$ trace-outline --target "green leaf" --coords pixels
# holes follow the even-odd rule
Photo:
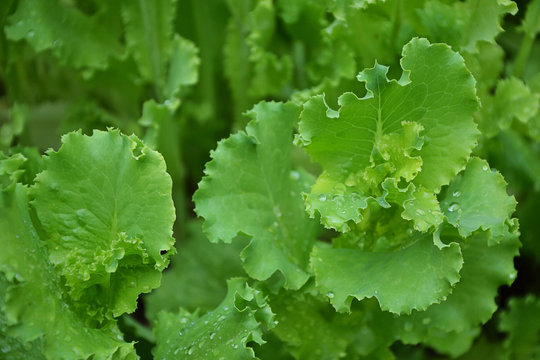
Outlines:
[[[473,78],[465,67],[463,59],[444,44],[430,44],[426,39],[413,39],[403,49],[402,67],[404,72],[400,81],[388,80],[386,76],[388,68],[378,64],[360,73],[358,79],[366,83],[367,95],[361,100],[351,93],[344,93],[339,99],[340,109],[336,111],[329,109],[321,96],[314,97],[305,104],[301,117],[298,140],[302,143],[313,160],[321,164],[326,172],[321,177],[336,183],[341,183],[345,193],[356,193],[358,198],[376,197],[382,195],[377,187],[387,177],[402,178],[435,193],[446,184],[464,167],[479,134],[472,118],[477,105]],[[325,220],[342,210],[337,205],[327,210],[316,206],[308,196],[307,207],[312,215],[315,210],[320,211],[324,225],[341,230],[339,222],[332,224]],[[365,201],[353,204],[346,198],[342,205],[356,211],[363,208]],[[361,217],[348,217],[357,222]],[[434,225],[440,220],[434,219]],[[416,225],[422,228],[426,225]]]
[[[314,248],[311,258],[311,263],[315,273],[318,288],[326,294],[337,311],[349,311],[353,296],[359,300],[369,297],[375,297],[378,301],[382,310],[389,311],[397,314],[410,313],[413,309],[424,310],[430,305],[443,299],[452,291],[452,287],[459,281],[459,272],[463,263],[460,248],[457,243],[453,243],[441,249],[435,245],[430,235],[417,236],[416,242],[408,247],[392,252],[367,252],[355,249],[339,249],[326,247],[321,245]]]
[[[319,300],[311,296],[288,292],[285,292],[277,296],[272,296],[270,304],[276,315],[277,326],[272,330],[281,340],[285,342],[296,359],[325,359],[329,360],[343,358],[346,354],[347,346],[354,340],[356,331],[355,321],[358,322],[357,317],[353,318],[351,316],[335,313],[328,303]]]
[[[523,31],[529,36],[533,38],[540,32],[540,0],[533,0],[527,4],[527,9],[523,20],[522,27]]]
[[[246,128],[246,133],[240,132],[219,143],[217,149],[211,153],[212,159],[206,166],[204,179],[199,183],[199,188],[193,197],[197,214],[205,219],[203,228],[212,242],[223,241],[229,243],[239,234],[245,234],[252,237],[252,242],[242,251],[242,257],[246,271],[250,276],[258,280],[268,279],[273,273],[279,270],[285,278],[285,288],[297,289],[304,284],[309,276],[307,272],[309,253],[313,244],[317,227],[316,222],[309,219],[305,213],[300,192],[307,190],[312,181],[311,176],[299,171],[291,171],[291,155],[293,126],[299,112],[299,108],[291,103],[262,103],[255,106],[248,114],[253,119]]]
[[[479,121],[481,128],[486,136],[492,136],[498,133],[502,129],[506,129],[510,127],[514,119],[518,120],[523,123],[534,122],[534,118],[538,113],[539,106],[540,102],[537,94],[532,93],[528,86],[514,76],[507,79],[499,80],[495,92],[495,96],[488,99],[484,99],[483,107],[480,112]]]
[[[120,43],[121,29],[113,25],[117,10],[114,2],[100,2],[100,10],[95,16],[88,16],[72,5],[56,0],[29,0],[19,2],[15,13],[8,18],[8,25],[5,30],[8,39],[15,41],[25,40],[33,47],[36,52],[51,50],[62,64],[66,64],[76,68],[103,69],[107,68],[110,58],[117,57],[122,53],[122,47]]]
[[[11,156],[7,156],[0,152],[0,189],[8,189],[16,185],[20,178],[25,171],[21,168],[27,160],[23,154],[17,153]]]
[[[395,339],[393,330],[394,318],[392,314],[381,312],[375,301],[366,301],[354,308],[350,314],[337,314],[330,304],[314,289],[310,289],[311,283],[300,292],[283,291],[276,295],[270,297],[270,305],[276,316],[277,325],[272,331],[286,344],[286,348],[293,354],[296,359],[356,359],[357,354],[374,358],[377,351],[389,347]]]
[[[540,302],[534,295],[530,294],[523,298],[512,298],[509,302],[509,309],[500,315],[499,330],[509,334],[503,344],[507,356],[512,359],[521,360],[538,358],[540,355],[540,324],[538,320],[540,317]]]
[[[194,85],[198,80],[198,70],[200,63],[200,59],[198,55],[198,50],[194,43],[175,34],[172,45],[172,49],[166,85],[165,96],[169,99],[177,96],[179,91],[185,86]]]
[[[428,37],[431,41],[444,42],[457,49],[470,53],[476,53],[481,52],[482,43],[488,42],[495,45],[495,39],[503,30],[500,24],[502,17],[507,14],[515,15],[518,9],[515,2],[508,0],[469,0],[457,2],[447,2],[438,0],[426,1],[424,7],[417,10],[422,27],[418,27],[418,32]]]
[[[162,271],[168,264],[168,255],[159,252],[171,250],[174,241],[171,235],[175,214],[171,196],[171,180],[167,173],[165,164],[161,155],[147,147],[134,136],[128,137],[115,130],[105,132],[96,130],[92,136],[85,136],[79,133],[69,133],[62,138],[63,144],[57,152],[49,151],[44,160],[46,170],[36,176],[36,182],[32,189],[33,205],[47,235],[47,244],[50,250],[50,260],[61,272],[70,288],[70,295],[81,304],[85,303],[93,311],[107,310],[106,316],[135,311],[137,296],[159,286]]]
[[[462,333],[462,340],[465,340],[467,332],[473,337],[466,342],[470,344],[482,325],[488,321],[497,309],[496,297],[498,293],[498,288],[503,285],[511,285],[517,275],[514,266],[514,257],[519,254],[520,243],[518,239],[517,222],[513,228],[507,228],[499,244],[489,246],[490,236],[487,232],[477,233],[468,239],[462,246],[463,260],[464,264],[460,274],[461,278],[445,301],[431,306],[424,311],[415,311],[409,316],[401,316],[396,325],[401,331],[401,340],[409,343],[430,342],[440,336],[443,345],[444,333]]]
[[[503,30],[500,24],[501,18],[507,14],[516,14],[518,10],[516,3],[510,0],[468,0],[464,5],[468,15],[468,19],[463,32],[462,49],[469,52],[476,52],[476,46],[479,41],[485,41],[495,43],[495,37]]]
[[[263,0],[255,2],[250,0],[227,0],[227,5],[231,15],[229,20],[224,48],[224,70],[229,82],[234,102],[234,110],[236,117],[248,110],[253,102],[270,95],[280,95],[284,86],[288,83],[292,75],[292,62],[289,55],[279,56],[269,49],[276,30],[275,8],[271,0]]]
[[[409,200],[405,201],[402,216],[405,219],[414,221],[414,228],[419,231],[424,232],[428,231],[431,228],[437,228],[443,221],[444,217],[439,206],[436,196],[432,193],[421,187],[413,193],[413,197]]]
[[[3,304],[1,310],[5,317],[6,334],[23,342],[30,342],[36,339],[41,339],[41,350],[47,359],[85,359],[91,357],[98,359],[114,358],[123,359],[137,359],[132,344],[125,343],[114,323],[108,323],[98,329],[87,326],[87,322],[91,319],[85,314],[80,314],[74,305],[64,297],[65,289],[56,270],[49,261],[45,243],[38,235],[30,217],[27,198],[27,189],[18,183],[12,190],[0,192],[0,239],[2,250],[0,254],[0,271],[10,284],[6,289],[2,288]]]
[[[495,104],[494,115],[498,117],[502,127],[508,127],[514,117],[515,118],[522,122],[526,122],[537,114],[539,107],[539,97],[535,94],[520,80],[514,77],[501,80],[498,82],[495,94]]]
[[[226,280],[232,277],[245,275],[241,264],[240,253],[246,242],[236,241],[231,245],[227,244],[211,244],[202,232],[200,221],[187,223],[188,242],[181,242],[177,244],[178,252],[172,259],[170,268],[164,273],[160,287],[145,297],[145,310],[148,318],[155,319],[160,309],[176,313],[181,306],[190,312],[199,309],[204,312],[212,309],[219,305],[227,293]]]
[[[160,312],[154,330],[156,337],[157,345],[154,351],[155,358],[224,359],[255,359],[254,352],[250,347],[246,346],[248,342],[264,343],[262,336],[262,326],[274,326],[271,322],[273,315],[261,292],[252,288],[246,284],[245,279],[235,278],[228,281],[228,294],[221,304],[214,310],[200,317],[197,313],[191,314],[184,310],[180,310],[179,314]]]
[[[465,238],[478,229],[488,230],[493,238],[490,243],[496,242],[503,233],[505,224],[510,218],[516,207],[516,202],[513,196],[508,196],[506,192],[506,183],[501,174],[495,171],[490,171],[489,163],[478,158],[471,158],[464,172],[456,177],[443,195],[441,206],[449,222],[458,229],[460,235]]]
[[[4,334],[0,330],[0,352],[4,360],[18,360],[22,359],[31,360],[44,360],[46,359],[42,353],[40,347],[40,342],[37,340],[33,342],[23,342],[15,338],[9,337]]]
[[[139,68],[139,72],[144,79],[151,82],[160,89],[165,85],[166,66],[173,52],[173,43],[172,39],[173,29],[173,23],[175,12],[175,0],[145,0],[135,1],[127,0],[122,2],[122,15],[126,30],[125,34],[128,48],[132,54]]]

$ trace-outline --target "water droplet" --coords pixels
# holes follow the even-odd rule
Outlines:
[[[325,194],[321,194],[320,196],[319,194],[319,200],[323,202],[326,201],[327,198]]]
[[[280,324],[279,323],[279,321],[278,320],[274,320],[273,324],[276,325]]]
[[[461,196],[461,192],[459,190],[455,190],[457,191],[454,191],[452,195],[454,196],[452,197],[459,197]]]
[[[239,348],[238,347],[238,346],[239,345],[235,344],[231,346],[235,349]]]
[[[53,47],[58,47],[60,45],[60,41],[58,40],[54,40],[53,43]]]
[[[226,305],[223,309],[224,311],[228,311],[229,309],[228,305],[227,307]]]
[[[457,211],[460,207],[461,206],[457,203],[453,203],[448,207],[448,211],[453,212]]]
[[[508,277],[509,279],[510,280],[514,280],[516,278],[516,274],[515,273],[511,273],[511,275],[510,273]]]
[[[27,37],[29,38],[33,38],[35,35],[34,31],[30,31],[27,33]]]
[[[191,355],[192,354],[194,350],[193,351],[193,347],[190,347],[187,352],[188,355]]]
[[[174,355],[177,355],[180,350],[178,347],[174,352]]]
[[[329,292],[326,294],[328,298],[333,299],[335,296],[336,295],[332,292]]]
[[[182,336],[183,334],[184,333],[180,331],[178,334],[180,335],[178,336]]]
[[[487,171],[489,169],[487,165],[484,165],[482,168],[482,170]]]
[[[290,175],[292,179],[297,180],[301,177],[300,176],[299,172],[295,171],[291,171]]]
[[[215,337],[216,333],[214,332],[210,334],[210,338],[211,340]]]
[[[417,208],[416,213],[421,216],[425,214],[425,212],[423,210],[419,209],[418,210]]]

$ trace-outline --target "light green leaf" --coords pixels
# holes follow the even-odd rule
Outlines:
[[[499,330],[508,333],[508,336],[504,342],[505,354],[511,359],[519,360],[532,359],[536,359],[540,357],[540,323],[538,320],[540,317],[540,302],[535,295],[530,294],[523,298],[512,298],[509,302],[509,309],[501,314],[499,325]]]
[[[490,137],[497,134],[502,129],[508,129],[512,124],[515,119],[534,127],[534,118],[538,113],[540,102],[538,95],[531,92],[528,86],[515,77],[499,80],[496,87],[495,96],[483,97],[483,106],[477,115],[479,123],[484,135]]]
[[[424,232],[428,231],[431,228],[437,228],[442,223],[444,216],[439,206],[439,203],[434,193],[425,190],[422,186],[413,193],[412,199],[405,201],[402,216],[405,219],[414,221],[414,228],[419,231]]]
[[[171,250],[174,241],[171,235],[175,214],[171,196],[171,180],[167,173],[165,164],[161,155],[147,147],[134,136],[128,137],[115,130],[97,131],[91,136],[85,136],[79,133],[69,133],[62,138],[63,144],[57,152],[49,151],[44,160],[46,170],[36,176],[36,184],[32,187],[33,205],[46,233],[51,262],[60,270],[70,288],[70,295],[82,306],[87,306],[94,311],[108,310],[105,316],[117,316],[135,309],[137,296],[159,286],[162,271],[168,264],[168,255],[159,252]]]
[[[100,10],[95,16],[88,16],[68,3],[56,0],[29,0],[19,2],[16,12],[8,18],[9,25],[4,29],[8,39],[15,41],[26,40],[38,53],[50,49],[62,64],[66,64],[76,68],[105,69],[108,65],[110,58],[119,56],[123,50],[120,43],[121,29],[114,25],[114,20],[117,10],[114,2],[106,2],[100,3]]]
[[[499,244],[489,246],[489,234],[485,232],[477,233],[468,239],[462,246],[463,259],[464,263],[460,274],[461,278],[445,301],[431,306],[424,311],[415,311],[409,316],[401,316],[396,325],[401,331],[401,339],[409,343],[429,342],[440,337],[441,347],[444,342],[444,333],[462,333],[462,340],[465,340],[466,333],[470,333],[472,337],[467,341],[469,345],[480,330],[480,326],[489,320],[498,307],[495,301],[500,286],[512,284],[516,276],[516,271],[514,267],[514,257],[518,255],[520,245],[516,223],[514,227],[505,229],[505,233]]]
[[[227,293],[226,280],[232,277],[245,275],[241,263],[240,252],[245,245],[243,241],[235,241],[232,245],[226,244],[211,244],[202,232],[200,221],[187,223],[187,231],[188,237],[186,242],[177,243],[178,253],[172,259],[170,267],[163,275],[160,287],[145,297],[145,310],[148,318],[155,319],[160,309],[175,313],[181,307],[189,311],[199,310],[204,312],[212,309],[219,305]]]
[[[431,331],[429,338],[425,339],[424,345],[437,350],[438,353],[447,355],[453,358],[460,356],[467,352],[471,347],[475,339],[481,333],[480,328],[465,329],[458,332],[449,332],[436,328]]]
[[[529,36],[533,38],[540,32],[540,0],[533,0],[528,3],[524,19],[522,24],[522,28],[525,33]]]
[[[173,52],[173,43],[172,39],[173,29],[173,22],[175,14],[175,0],[142,0],[136,1],[126,0],[122,2],[122,15],[126,30],[125,34],[128,47],[138,65],[141,76],[146,80],[152,82],[160,89],[165,85],[166,66]]]
[[[196,313],[191,314],[182,309],[178,314],[162,312],[158,314],[158,318],[154,330],[156,336],[157,344],[154,353],[155,358],[173,359],[178,358],[201,359],[255,359],[254,352],[250,347],[246,346],[248,342],[264,343],[262,336],[262,326],[273,327],[272,320],[273,315],[261,292],[248,286],[243,278],[235,278],[228,281],[228,294],[221,304],[214,310],[201,317]]]
[[[428,235],[418,236],[415,243],[406,248],[391,252],[366,252],[355,249],[334,249],[321,245],[314,248],[311,258],[311,263],[315,273],[318,288],[326,294],[337,311],[348,311],[353,297],[359,300],[369,297],[375,297],[378,301],[382,310],[389,311],[397,314],[410,313],[413,309],[424,310],[430,305],[440,301],[452,291],[452,287],[459,281],[459,272],[463,263],[460,248],[456,242],[440,249],[434,245],[432,238]]]
[[[499,119],[500,126],[504,128],[509,126],[514,117],[522,122],[526,122],[537,114],[539,107],[539,97],[530,90],[522,81],[514,77],[510,77],[512,78],[500,80],[497,85],[494,102],[494,110],[493,115]]]
[[[504,30],[500,25],[500,21],[503,16],[507,14],[515,15],[518,10],[516,3],[510,0],[469,0],[464,4],[465,10],[468,14],[468,19],[463,32],[462,49],[469,52],[476,52],[476,46],[479,41],[485,41],[495,43],[495,37]]]
[[[27,189],[18,183],[11,191],[0,192],[0,242],[3,249],[0,253],[0,271],[9,283],[8,287],[0,293],[3,297],[2,313],[4,313],[6,334],[23,342],[29,342],[41,338],[41,350],[47,359],[85,359],[91,357],[98,359],[137,359],[133,345],[124,342],[121,334],[114,323],[108,323],[98,329],[87,326],[93,321],[85,314],[80,314],[72,303],[64,297],[65,288],[56,269],[49,261],[44,241],[39,237],[32,223],[28,209]]]
[[[301,192],[307,190],[313,180],[309,175],[296,171],[290,172],[293,125],[298,115],[299,108],[291,103],[262,103],[255,106],[248,114],[253,119],[246,128],[246,133],[240,132],[219,143],[217,149],[211,153],[212,159],[206,166],[204,179],[199,183],[199,188],[193,197],[197,214],[205,219],[203,228],[212,242],[223,241],[229,243],[239,234],[245,234],[253,238],[242,254],[245,269],[250,276],[258,280],[268,279],[273,273],[279,270],[285,278],[285,288],[297,289],[304,284],[309,276],[307,270],[309,253],[315,238],[316,222],[307,218],[301,198]]]
[[[277,324],[273,331],[287,346],[296,359],[325,359],[330,360],[342,358],[346,355],[347,346],[354,340],[359,321],[358,317],[340,314],[336,314],[327,302],[323,302],[307,294],[301,295],[297,293],[284,292],[279,295],[271,297],[270,305],[276,316]]]
[[[9,189],[17,184],[17,183],[25,171],[21,168],[27,160],[25,156],[19,153],[9,156],[4,155],[4,153],[0,152],[0,189]]]
[[[170,99],[178,95],[184,86],[194,85],[198,80],[198,70],[200,63],[200,59],[198,55],[198,50],[194,43],[175,34],[172,45],[172,50],[166,84],[165,96]]]
[[[495,39],[499,33],[503,31],[500,22],[503,16],[507,14],[515,15],[518,9],[515,2],[508,0],[472,0],[447,2],[436,0],[426,2],[423,8],[416,9],[422,25],[417,31],[423,35],[427,36],[431,41],[444,42],[457,49],[470,53],[479,53],[482,42],[495,43]]]
[[[443,195],[441,206],[450,223],[458,229],[460,235],[465,238],[478,229],[489,230],[492,235],[490,243],[497,242],[499,237],[503,234],[505,224],[510,218],[516,207],[516,202],[513,196],[508,196],[506,192],[506,183],[501,174],[495,171],[490,171],[489,163],[478,158],[471,158],[464,172],[456,177]]]
[[[394,324],[394,315],[389,313],[382,313],[375,301],[366,301],[353,309],[352,313],[348,314],[336,313],[332,307],[316,290],[311,288],[311,283],[303,288],[304,292],[283,291],[276,295],[270,297],[270,305],[276,316],[277,325],[272,331],[285,343],[287,348],[296,359],[356,359],[355,355],[368,356],[368,358],[375,358],[377,350],[388,348],[395,339],[393,328]]]
[[[361,100],[351,93],[344,93],[339,99],[340,109],[336,111],[329,109],[321,96],[314,97],[304,105],[300,123],[298,140],[303,144],[313,160],[321,164],[326,172],[322,176],[330,179],[335,183],[343,183],[344,193],[357,193],[359,197],[376,197],[382,195],[377,187],[387,177],[403,178],[436,194],[445,185],[464,167],[479,134],[472,118],[477,105],[473,78],[466,68],[461,57],[444,44],[430,44],[426,39],[413,39],[404,47],[402,61],[403,75],[400,81],[388,80],[386,76],[388,68],[377,64],[372,68],[362,71],[358,78],[366,83],[368,94]],[[320,211],[324,225],[330,225],[324,220],[342,210],[335,206],[330,212],[316,207],[308,196],[307,207],[312,215],[315,210]],[[362,209],[363,204],[342,205]],[[348,217],[355,221],[361,217]],[[339,228],[339,223],[329,227]],[[367,189],[362,183],[369,185]]]

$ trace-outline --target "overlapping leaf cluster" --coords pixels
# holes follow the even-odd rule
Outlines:
[[[522,359],[538,357],[538,297],[520,295],[536,287],[533,274],[540,261],[537,215],[540,202],[540,69],[539,56],[540,0],[521,5],[509,0],[208,0],[108,1],[6,0],[0,6],[0,243],[0,357],[10,359],[131,359],[381,359],[440,357]],[[522,240],[524,256],[514,263]]]

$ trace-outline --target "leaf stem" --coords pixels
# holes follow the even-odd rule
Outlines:
[[[520,49],[517,56],[514,64],[513,75],[520,78],[523,74],[524,68],[529,58],[531,49],[534,42],[534,37],[527,33],[525,33],[522,41]]]

